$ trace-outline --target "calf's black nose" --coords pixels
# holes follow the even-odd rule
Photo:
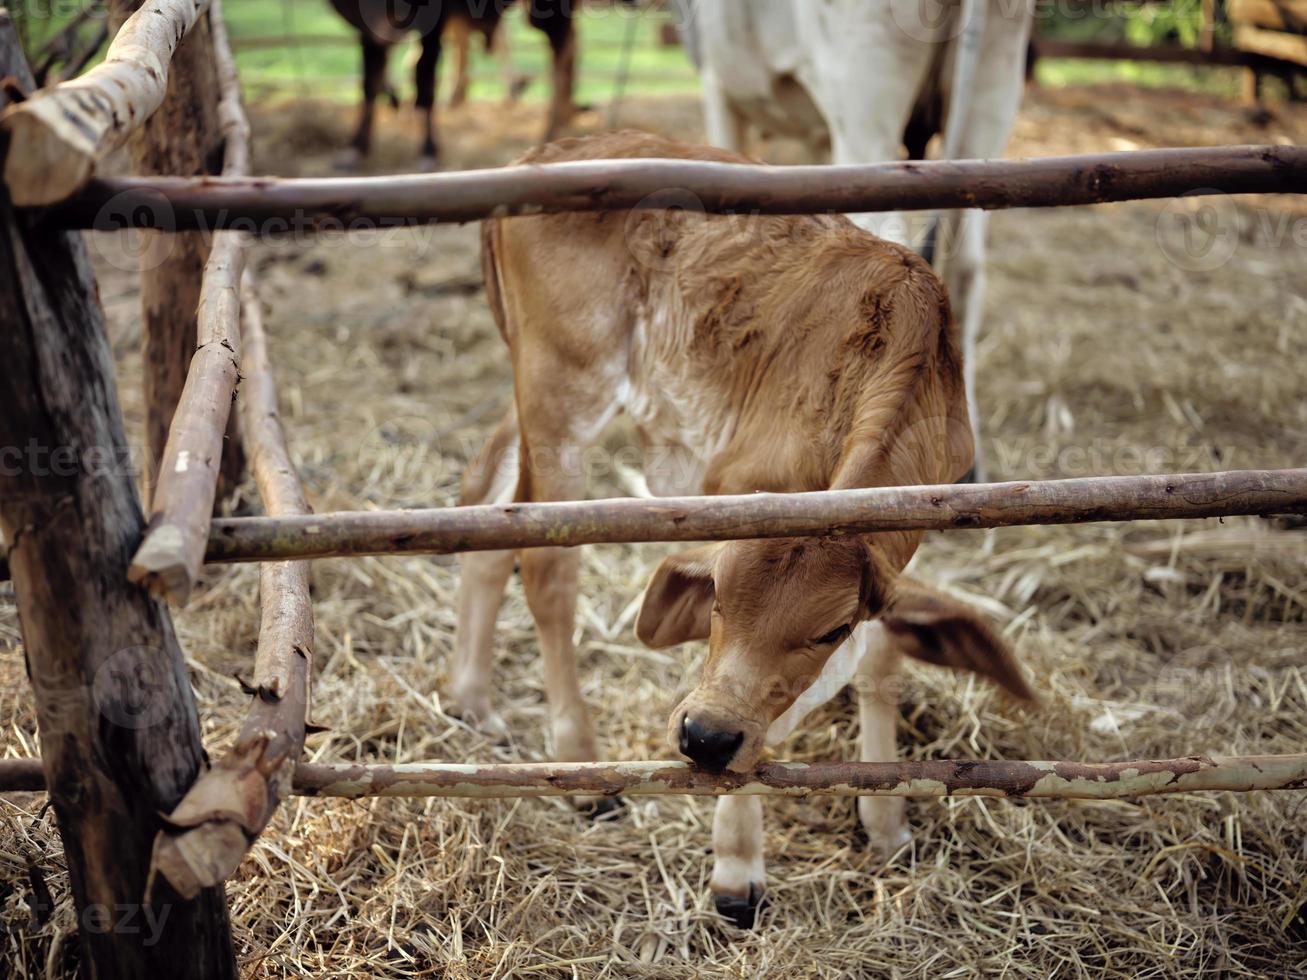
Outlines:
[[[681,752],[699,766],[710,771],[719,772],[725,770],[744,740],[744,733],[712,730],[686,717],[682,722],[679,735],[679,748]]]

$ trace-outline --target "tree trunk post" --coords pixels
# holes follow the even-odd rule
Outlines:
[[[0,471],[0,529],[8,542],[28,669],[34,690],[44,768],[60,829],[77,913],[83,976],[94,978],[139,977],[235,978],[236,972],[223,889],[210,887],[188,902],[164,886],[145,901],[151,846],[163,813],[175,806],[206,764],[192,692],[167,609],[127,582],[125,570],[145,524],[131,473],[111,354],[84,245],[79,234],[36,229],[10,206],[8,192],[0,193],[0,357],[13,384],[0,385],[0,446],[10,447]],[[0,11],[0,74],[31,81],[9,18]]]

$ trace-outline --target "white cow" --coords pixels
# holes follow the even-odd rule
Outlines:
[[[749,124],[769,134],[797,137],[838,165],[895,160],[905,145],[910,157],[921,158],[932,133],[942,130],[944,159],[1001,157],[1019,108],[1032,13],[1030,0],[677,0],[686,47],[701,72],[706,127],[710,143],[741,152]],[[973,428],[981,419],[975,403],[975,347],[983,306],[986,215],[981,211],[945,213],[922,234],[913,235],[904,215],[887,213],[852,216],[867,230],[905,245],[918,238],[946,284],[962,331],[968,405]],[[982,479],[978,450],[976,477]]]

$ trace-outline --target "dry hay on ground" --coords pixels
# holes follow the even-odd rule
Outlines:
[[[1307,956],[1307,852],[1301,794],[1196,796],[1102,803],[965,800],[910,803],[914,844],[886,866],[866,853],[850,801],[822,798],[769,802],[766,840],[771,908],[751,935],[723,926],[706,902],[711,801],[680,798],[634,800],[622,820],[587,826],[559,801],[295,800],[284,807],[229,887],[237,944],[248,976],[975,976],[1295,975]],[[921,556],[922,573],[979,603],[1012,637],[1044,704],[1025,713],[978,684],[925,668],[911,670],[899,739],[906,757],[1127,759],[1197,753],[1287,753],[1307,747],[1305,538],[1251,519],[1204,523],[1034,528],[930,536]],[[1302,372],[1307,343],[1303,248],[1273,230],[1305,216],[1301,203],[1281,198],[1234,204],[1235,253],[1219,270],[1188,273],[1158,245],[1163,203],[996,215],[980,397],[996,477],[1296,465],[1307,451]],[[475,229],[451,227],[387,233],[368,245],[335,241],[262,247],[257,258],[293,449],[318,510],[451,501],[460,470],[510,398],[507,359],[479,294]],[[314,571],[317,649],[310,758],[325,760],[545,760],[544,708],[530,619],[515,583],[502,612],[497,679],[513,742],[495,746],[441,714],[457,570],[445,561],[401,558],[319,562]],[[665,545],[587,548],[578,635],[584,688],[611,758],[663,757],[666,714],[695,678],[702,648],[646,652],[631,637],[632,605]],[[1101,92],[1035,93],[1019,124],[1013,153],[1036,154],[1167,143],[1302,140],[1307,118],[1300,109],[1259,130],[1226,103],[1139,91],[1120,102]],[[38,976],[68,964],[73,920],[52,819],[35,796],[0,801],[0,913],[12,926],[1,956],[15,976]],[[177,620],[212,750],[230,741],[246,707],[236,676],[248,677],[258,618],[254,568],[215,569],[206,589]],[[346,128],[330,111],[298,106],[258,113],[261,169],[323,173]],[[447,143],[457,166],[496,164],[526,145],[539,119],[528,109],[447,115]],[[96,245],[133,433],[140,428],[134,282],[113,242]],[[0,700],[6,755],[34,754],[34,726],[12,605],[0,605]],[[802,761],[851,757],[855,737],[853,705],[839,698],[782,751]],[[624,123],[694,134],[696,106],[683,100],[631,102]],[[57,906],[43,929],[25,928],[29,859],[48,883]],[[402,165],[413,134],[384,130],[381,165]],[[594,492],[624,492],[619,473],[599,467]]]

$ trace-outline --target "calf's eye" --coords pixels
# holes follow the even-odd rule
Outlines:
[[[847,624],[838,627],[823,635],[815,640],[814,644],[819,646],[832,645],[840,642],[848,636],[851,631],[851,626]]]

